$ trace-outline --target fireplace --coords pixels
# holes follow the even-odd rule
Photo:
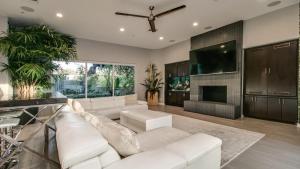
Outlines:
[[[214,102],[227,103],[227,86],[199,86],[199,101],[207,101]]]

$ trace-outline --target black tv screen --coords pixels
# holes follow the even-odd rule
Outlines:
[[[191,51],[190,54],[191,71],[191,75],[212,74],[219,74],[231,72],[235,72],[236,70],[236,41],[232,41],[221,44]]]

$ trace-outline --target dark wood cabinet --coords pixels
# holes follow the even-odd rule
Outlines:
[[[297,56],[297,42],[293,41],[294,42],[288,42],[275,45],[272,45],[272,51],[269,58],[268,79],[268,95],[283,96],[296,96],[297,90]]]
[[[297,121],[297,102],[295,99],[297,96],[297,77],[298,41],[297,40],[248,49],[245,50],[245,58],[244,91],[245,95],[244,100],[244,115],[252,117],[280,121],[293,123]]]
[[[265,95],[267,94],[267,76],[268,66],[267,64],[270,47],[265,47],[267,48],[257,48],[246,50],[245,55],[245,72],[247,72],[247,75],[245,76],[246,86],[246,94],[250,94]]]
[[[266,104],[267,106],[267,97],[261,96],[246,96],[245,99],[245,110],[244,112],[246,116],[254,117],[259,118],[266,118],[268,110]]]
[[[177,63],[174,63],[170,64],[166,64],[165,67],[165,74],[167,78],[169,78],[177,76],[178,73],[177,68]]]
[[[270,120],[279,121],[290,123],[296,123],[297,121],[297,98],[279,97],[268,96],[246,95],[244,99],[244,115],[247,116],[257,118]]]
[[[189,79],[189,61],[185,61],[181,62],[168,64],[165,65],[165,101],[166,105],[178,106],[182,107],[184,106],[184,102],[185,100],[189,100],[190,96],[190,95],[189,91],[185,91],[187,90],[182,88],[177,89],[174,87],[178,82],[183,83],[187,79]]]
[[[254,96],[245,96],[244,101],[244,115],[252,117],[256,117],[255,112]]]
[[[279,121],[282,119],[281,100],[283,99],[276,97],[272,98],[268,98],[268,102],[267,106],[268,108],[268,112],[267,117],[269,117],[269,119]]]
[[[286,99],[282,99],[282,120],[286,122],[292,123],[296,123],[297,121],[298,112],[297,107],[297,100],[296,98],[292,99],[284,98]]]

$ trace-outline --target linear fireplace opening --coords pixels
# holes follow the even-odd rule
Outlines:
[[[209,101],[214,102],[227,103],[227,86],[200,86],[199,89],[199,100],[202,101]]]

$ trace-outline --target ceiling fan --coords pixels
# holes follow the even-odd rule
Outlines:
[[[143,18],[147,18],[149,22],[150,26],[150,30],[149,31],[155,32],[157,31],[155,25],[155,19],[171,13],[177,11],[186,7],[186,5],[182,5],[180,6],[166,11],[155,15],[153,13],[154,8],[155,8],[154,6],[150,6],[149,9],[151,13],[150,12],[150,16],[139,15],[137,14],[133,14],[118,12],[115,13],[116,15],[129,16]]]

